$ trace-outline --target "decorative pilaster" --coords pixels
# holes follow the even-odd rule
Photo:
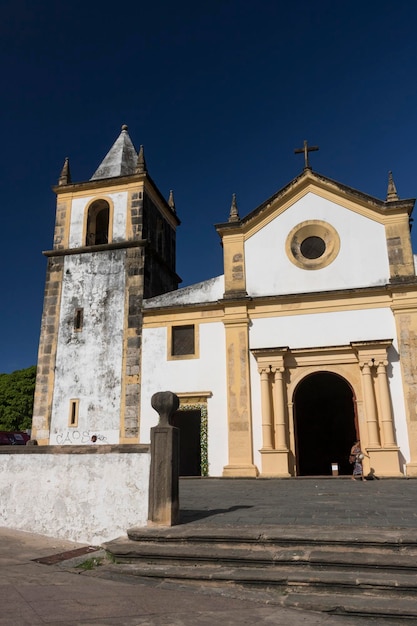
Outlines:
[[[390,396],[387,376],[386,367],[389,363],[386,361],[380,361],[377,366],[377,376],[380,402],[381,416],[381,421],[383,437],[383,447],[389,447],[396,446],[394,430]]]
[[[273,450],[272,418],[272,413],[270,389],[270,372],[269,368],[262,368],[258,370],[260,374],[261,386],[262,421],[263,450]]]
[[[283,377],[284,367],[277,367],[272,370],[274,374],[275,392],[275,450],[288,450],[286,439],[286,421],[285,406],[284,383]]]
[[[365,470],[371,469],[378,476],[402,476],[401,461],[398,447],[395,442],[394,424],[388,379],[386,368],[389,362],[388,351],[393,343],[391,339],[357,343],[352,344],[357,351],[359,363],[362,371],[363,392],[368,436],[368,441],[361,440],[362,447],[366,450],[370,458],[365,460],[364,466]],[[373,372],[376,373],[376,385],[374,390]],[[375,398],[375,389],[378,393],[378,405]]]
[[[377,412],[371,371],[372,361],[368,362],[362,362],[360,365],[362,372],[362,377],[365,403],[366,419],[368,434],[368,445],[371,447],[380,447],[378,427]]]
[[[252,350],[257,362],[260,375],[263,440],[263,446],[260,452],[262,460],[262,476],[275,477],[286,477],[290,475],[288,470],[289,464],[289,451],[287,445],[287,424],[286,415],[284,371],[284,356],[289,348],[280,348],[269,350]],[[274,383],[274,403],[270,402],[272,398],[271,376]]]
[[[224,323],[225,329],[227,363],[228,425],[229,464],[223,468],[223,476],[257,477],[258,472],[253,462],[252,423],[249,359],[249,338],[248,331],[249,321],[246,304],[230,303],[225,309]]]

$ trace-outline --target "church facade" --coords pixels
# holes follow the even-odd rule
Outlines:
[[[67,160],[56,187],[57,207],[53,249],[45,252],[48,262],[38,364],[32,435],[41,444],[148,443],[158,415],[151,409],[151,397],[156,391],[171,390],[180,397],[180,408],[173,418],[181,433],[181,473],[187,475],[253,477],[346,474],[352,472],[348,460],[351,444],[358,438],[367,454],[363,467],[377,476],[417,476],[417,280],[409,226],[415,200],[400,200],[390,175],[386,200],[379,200],[312,171],[306,155],[303,173],[242,219],[234,197],[227,221],[216,226],[224,252],[224,274],[180,290],[175,267],[176,228],[179,224],[172,193],[166,201],[149,175],[142,148],[137,153],[124,126],[122,132],[89,182],[72,183]]]
[[[148,409],[153,392],[168,388],[180,396],[181,406],[173,421],[181,430],[181,461],[183,474],[221,476],[277,476],[351,474],[348,458],[351,445],[357,438],[369,457],[364,460],[364,470],[378,476],[417,476],[417,283],[410,236],[410,218],[415,200],[399,200],[391,175],[386,202],[378,200],[313,172],[307,161],[301,174],[244,218],[240,218],[234,198],[228,222],[216,226],[224,250],[224,274],[210,280],[144,301],[142,341],[141,441],[148,441],[155,418]]]

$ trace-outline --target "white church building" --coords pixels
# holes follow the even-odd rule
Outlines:
[[[92,435],[107,443],[147,443],[158,416],[149,408],[152,394],[169,389],[180,397],[180,409],[173,418],[181,436],[181,473],[185,475],[276,477],[316,475],[349,474],[349,449],[357,438],[366,452],[365,471],[381,476],[417,476],[417,281],[410,235],[410,218],[415,200],[400,200],[390,175],[386,200],[379,200],[314,172],[309,165],[307,149],[302,173],[245,217],[240,217],[234,197],[227,222],[216,225],[224,253],[224,275],[178,290],[179,277],[175,274],[175,232],[179,223],[172,194],[165,200],[148,173],[142,149],[137,153],[125,128],[89,182],[72,183],[67,161],[57,186],[57,217],[53,250],[47,251],[48,265],[32,434],[43,444],[89,443]]]
[[[147,409],[152,394],[159,389],[172,389],[180,398],[182,411],[174,418],[184,440],[182,451],[183,473],[219,476],[282,476],[344,474],[351,472],[348,460],[351,444],[359,438],[370,459],[365,459],[365,471],[381,476],[417,475],[417,360],[417,284],[408,224],[415,200],[399,200],[391,175],[386,201],[380,201],[313,172],[308,165],[301,174],[244,218],[240,218],[233,198],[229,221],[216,226],[224,251],[224,275],[144,301],[142,340],[141,442],[149,439],[149,430],[156,421]]]

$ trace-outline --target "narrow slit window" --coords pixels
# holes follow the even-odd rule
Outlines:
[[[79,331],[81,331],[83,326],[83,308],[77,308],[75,312],[74,319],[74,330]]]
[[[173,326],[172,329],[171,356],[187,356],[195,354],[195,329],[194,325],[185,325],[183,326]]]
[[[78,416],[79,400],[77,399],[72,399],[71,401],[70,399],[69,418],[69,425],[70,427],[74,427],[78,426]]]

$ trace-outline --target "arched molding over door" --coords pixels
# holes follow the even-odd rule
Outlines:
[[[387,370],[388,362],[388,351],[393,341],[384,339],[370,342],[353,342],[348,345],[292,349],[288,347],[253,349],[252,353],[256,360],[260,378],[263,445],[260,451],[262,462],[261,475],[279,476],[296,475],[296,451],[294,409],[294,394],[298,384],[307,376],[319,372],[325,372],[339,376],[349,384],[354,399],[358,433],[363,447],[370,454],[370,462],[366,458],[365,469],[373,468],[377,474],[388,476],[400,475],[398,448],[395,443],[395,434]],[[285,446],[277,436],[277,428],[283,418],[285,423],[279,426],[281,433],[285,431]]]

